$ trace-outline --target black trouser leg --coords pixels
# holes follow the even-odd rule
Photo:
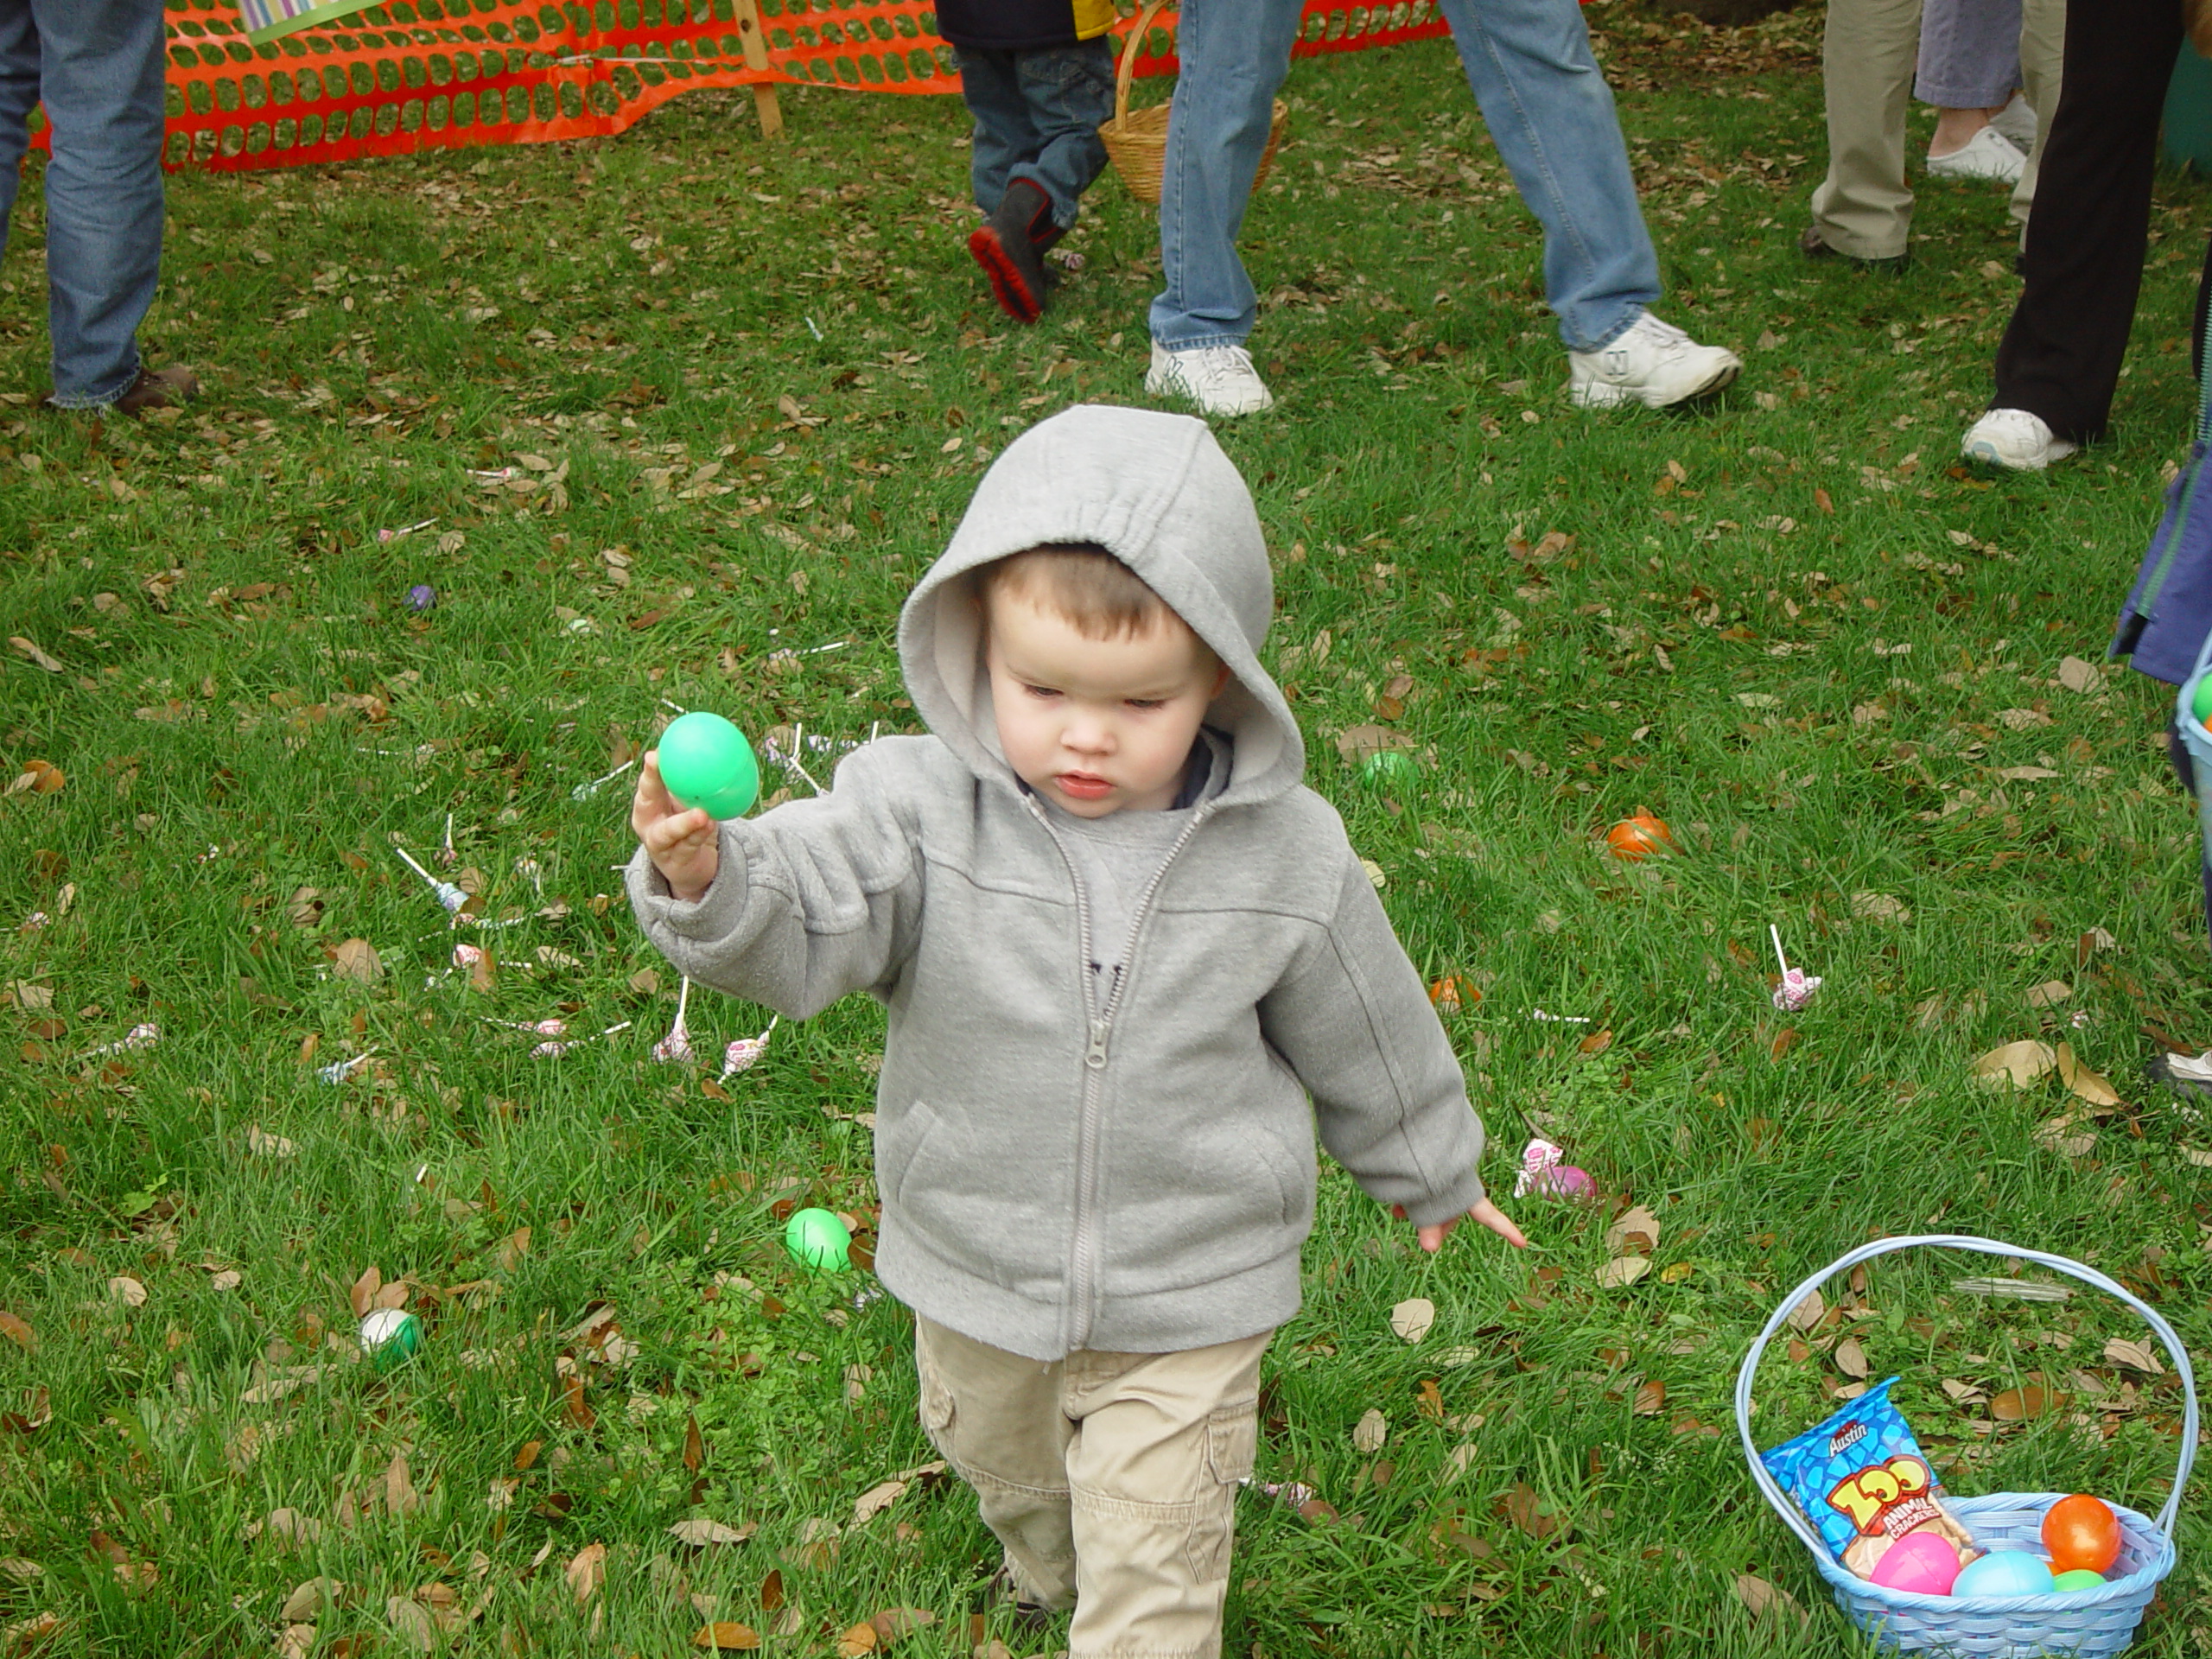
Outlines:
[[[2141,281],[2160,114],[2183,33],[2179,0],[2073,0],[2068,10],[2063,90],[2044,149],[2022,263],[2025,285],[1996,357],[1993,407],[2024,409],[2042,417],[2058,436],[2082,442],[2101,436],[2107,425]]]

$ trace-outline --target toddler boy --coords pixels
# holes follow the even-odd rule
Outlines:
[[[878,1275],[915,1313],[922,1419],[935,1445],[977,1495],[1019,1602],[1072,1612],[1072,1659],[1218,1654],[1237,1485],[1253,1472],[1258,1366],[1270,1333],[1299,1307],[1299,1253],[1315,1212],[1315,1134],[1372,1197],[1412,1221],[1432,1251],[1464,1214],[1521,1245],[1476,1172],[1484,1139],[1448,1041],[1332,809],[1303,784],[1300,732],[1257,656],[1273,608],[1262,530],[1243,482],[1199,420],[1126,408],[1076,407],[1017,438],[985,476],[952,542],[905,605],[899,644],[909,691],[931,735],[880,739],[846,759],[830,793],[721,826],[671,804],[649,754],[633,807],[632,906],[653,944],[690,976],[801,1019],[861,988],[888,1011],[877,1103]]]
[[[1001,308],[1020,322],[1036,322],[1046,307],[1047,279],[1042,256],[1076,222],[1079,199],[1108,160],[1098,130],[1114,107],[1115,60],[1108,33],[1116,16],[1111,0],[938,0],[938,30],[957,49],[964,100],[973,118],[971,180],[976,204],[988,216],[968,239]]]

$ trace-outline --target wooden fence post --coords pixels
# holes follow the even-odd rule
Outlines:
[[[768,50],[756,0],[735,0],[737,20],[747,68],[762,71],[770,67]],[[753,85],[755,105],[764,137],[775,138],[782,137],[784,126],[775,84],[764,82]]]

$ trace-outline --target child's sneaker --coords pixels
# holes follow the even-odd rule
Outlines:
[[[1593,353],[1570,352],[1570,399],[1579,408],[1606,407],[1634,402],[1656,410],[1717,392],[1735,380],[1743,367],[1739,359],[1724,348],[1700,345],[1683,331],[1646,312],[1611,342]]]
[[[1964,436],[1961,449],[1967,459],[2013,471],[2042,471],[2051,462],[2075,454],[2077,445],[2057,436],[2042,418],[2025,410],[1994,407],[1983,414]]]
[[[997,208],[969,236],[969,250],[988,277],[998,302],[1009,315],[1024,323],[1036,322],[1045,308],[1048,283],[1042,254],[1062,233],[1052,219],[1051,199],[1043,189],[1026,179],[1013,181]]]
[[[1170,350],[1154,340],[1145,388],[1148,395],[1177,397],[1195,405],[1204,416],[1231,417],[1268,411],[1274,401],[1253,365],[1249,351],[1239,344],[1225,342]]]

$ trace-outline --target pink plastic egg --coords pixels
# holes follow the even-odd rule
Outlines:
[[[1586,1171],[1576,1166],[1559,1165],[1545,1169],[1536,1177],[1536,1189],[1547,1196],[1574,1199],[1586,1199],[1595,1195],[1594,1182]]]
[[[1895,1541],[1877,1563],[1870,1576],[1872,1582],[1890,1589],[1935,1595],[1949,1595],[1962,1567],[1958,1553],[1948,1541],[1931,1532],[1916,1530]]]

